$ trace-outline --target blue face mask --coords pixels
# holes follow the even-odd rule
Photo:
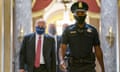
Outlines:
[[[42,34],[45,32],[45,28],[41,27],[38,27],[37,25],[36,30],[37,34],[41,35]]]

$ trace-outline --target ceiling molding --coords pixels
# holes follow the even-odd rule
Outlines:
[[[32,8],[35,4],[36,0],[32,0]]]
[[[57,0],[53,0],[51,4],[50,2],[50,5],[44,9],[42,10],[40,10],[36,12],[32,12],[32,17],[34,17],[43,16],[46,10],[50,10],[48,9],[51,8],[55,2]],[[32,7],[33,7],[36,1],[37,0],[32,0]]]
[[[33,12],[32,13],[32,17],[35,18],[33,17],[43,16],[44,14],[44,10],[39,10],[41,11]]]
[[[54,4],[56,1],[57,0],[52,0],[52,1],[49,6],[45,8],[45,11],[50,9]]]
[[[56,11],[51,13],[46,19],[47,22],[50,23],[56,23],[57,20],[63,20],[64,14],[64,9],[60,9],[62,10],[58,10]],[[70,20],[73,20],[74,19],[72,13],[69,13],[70,17]]]
[[[101,1],[100,0],[96,0],[98,6],[101,7]]]

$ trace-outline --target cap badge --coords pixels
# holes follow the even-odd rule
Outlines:
[[[87,29],[87,32],[91,33],[93,31],[91,29]]]
[[[79,2],[79,8],[80,8],[84,7],[82,6],[82,2]]]

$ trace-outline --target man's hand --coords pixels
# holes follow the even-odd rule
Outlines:
[[[60,65],[60,69],[64,72],[67,72],[67,67],[64,61],[61,61]]]
[[[25,70],[24,69],[20,69],[20,71],[18,72],[25,72]]]

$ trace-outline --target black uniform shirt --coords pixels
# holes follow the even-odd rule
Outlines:
[[[71,25],[68,27],[66,29],[63,33],[62,38],[62,44],[69,44],[70,50],[71,51],[70,56],[77,58],[85,57],[92,53],[92,50],[93,46],[98,45],[100,45],[100,43],[97,30],[92,26],[88,24],[85,24],[83,28],[78,27],[77,24],[72,24],[74,25]]]

